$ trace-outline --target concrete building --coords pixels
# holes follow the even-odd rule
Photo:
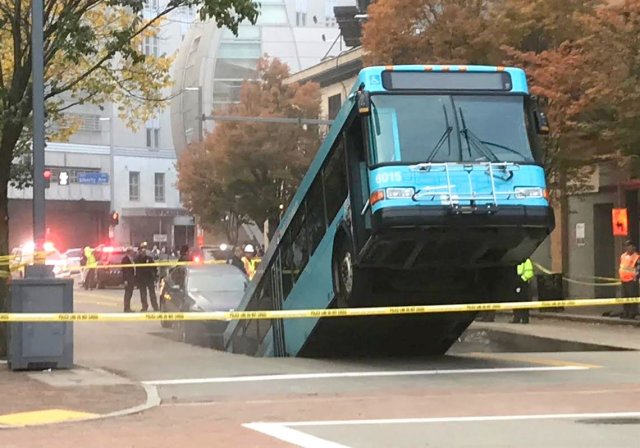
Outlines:
[[[48,141],[46,149],[46,166],[53,174],[50,188],[46,190],[48,237],[61,249],[112,242],[119,244],[136,244],[142,241],[152,243],[155,234],[169,246],[193,243],[195,230],[193,220],[182,207],[176,187],[175,154],[171,132],[170,115],[167,109],[135,130],[129,129],[117,115],[117,104],[105,104],[100,107],[92,105],[74,106],[67,114],[67,118],[80,123],[80,127],[67,142]],[[167,16],[157,37],[145,39],[142,52],[155,55],[172,54],[176,52],[195,17],[195,9],[183,8]],[[9,192],[10,232],[10,243],[13,248],[32,238],[31,189],[19,190],[11,188]],[[143,15],[150,18],[163,8],[167,0],[150,0],[145,3]],[[111,234],[109,228],[110,211],[120,212],[120,222]],[[68,180],[68,185],[59,185],[61,172]],[[64,126],[64,119],[57,125]]]
[[[333,11],[336,6],[355,5],[355,0],[270,0],[261,2],[261,13],[256,25],[241,25],[237,38],[227,29],[218,29],[214,21],[196,23],[187,34],[173,65],[174,95],[171,106],[173,141],[178,152],[185,148],[187,144],[198,140],[200,122],[199,117],[223,110],[229,105],[238,101],[240,89],[244,80],[254,78],[258,59],[265,55],[279,58],[290,66],[293,73],[318,63],[322,59],[339,53],[344,47],[339,37],[340,33]],[[205,131],[212,129],[213,123],[208,121],[204,123]]]

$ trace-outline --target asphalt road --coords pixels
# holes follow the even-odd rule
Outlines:
[[[640,447],[640,356],[638,351],[558,351],[562,346],[539,338],[529,344],[525,333],[545,336],[561,334],[576,340],[611,342],[640,340],[640,329],[623,327],[589,328],[582,324],[535,322],[529,326],[477,325],[449,355],[430,359],[348,359],[344,360],[280,359],[257,359],[179,343],[171,330],[161,329],[159,323],[76,323],[75,328],[76,362],[81,365],[106,369],[158,388],[163,405],[138,415],[92,422],[13,430],[10,446],[23,446],[162,447],[166,446],[267,447],[295,446],[324,448],[367,447]],[[76,290],[75,311],[121,311],[121,290],[86,291]],[[503,350],[505,336],[513,342],[508,353]],[[139,305],[136,291],[133,308]]]

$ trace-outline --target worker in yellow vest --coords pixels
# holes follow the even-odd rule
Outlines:
[[[619,275],[622,287],[622,297],[627,298],[639,297],[640,295],[638,280],[638,266],[640,258],[640,254],[637,253],[635,245],[630,241],[626,241],[626,251],[620,256]],[[639,313],[637,303],[633,304],[623,304],[623,309],[622,318],[634,319]]]
[[[253,278],[256,272],[257,264],[257,260],[254,259],[255,253],[255,249],[252,244],[247,244],[244,248],[244,255],[241,260],[244,266],[244,269],[250,281]]]
[[[516,287],[516,291],[517,301],[522,301],[522,302],[531,300],[530,283],[535,276],[534,267],[532,262],[529,258],[517,266],[518,283]],[[529,324],[529,309],[515,309],[512,323],[518,323]]]

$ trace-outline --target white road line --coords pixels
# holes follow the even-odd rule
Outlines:
[[[297,430],[292,429],[282,425],[270,423],[251,423],[242,425],[245,427],[299,447],[306,448],[349,448],[348,446],[341,444],[325,440]]]
[[[158,386],[224,383],[259,382],[270,381],[304,380],[317,379],[348,378],[377,377],[418,376],[437,375],[472,374],[518,373],[523,372],[546,372],[569,371],[589,370],[588,366],[575,365],[575,366],[530,367],[496,368],[461,369],[426,370],[392,371],[368,371],[313,373],[288,374],[261,375],[226,377],[194,378],[187,379],[153,380],[143,381],[144,384],[149,384]]]
[[[546,414],[516,415],[487,416],[449,417],[427,418],[385,419],[359,420],[338,420],[283,422],[271,423],[267,423],[276,425],[300,427],[301,426],[330,426],[363,425],[400,424],[411,424],[422,423],[426,424],[435,423],[455,423],[476,422],[499,421],[534,420],[555,419],[589,419],[612,418],[636,418],[640,417],[640,411],[633,411],[630,412],[588,413]],[[261,422],[256,422],[252,425],[261,424]]]
[[[292,428],[298,427],[342,426],[400,424],[462,423],[475,422],[561,419],[633,418],[640,417],[640,412],[615,412],[611,413],[586,413],[515,415],[499,416],[480,416],[458,417],[428,418],[388,419],[364,420],[343,420],[284,422],[255,422],[242,425],[247,428],[302,448],[350,448],[345,445],[319,438]]]

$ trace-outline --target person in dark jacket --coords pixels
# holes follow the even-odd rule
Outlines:
[[[237,246],[238,247],[235,247],[233,256],[228,260],[228,264],[235,266],[239,269],[246,274],[244,262],[243,263],[242,258],[244,255],[241,247]]]
[[[158,312],[159,308],[155,291],[155,281],[157,274],[157,270],[155,266],[143,267],[145,266],[136,266],[136,280],[140,293],[140,297],[142,304],[142,312],[148,311],[147,292],[148,292],[153,310]],[[135,264],[138,265],[153,264],[154,262],[153,258],[148,254],[146,244],[141,244],[139,250],[138,255],[135,260]]]
[[[125,255],[121,261],[121,263],[123,266],[122,271],[125,288],[124,293],[124,312],[132,312],[130,305],[131,304],[131,300],[135,286],[135,267],[133,266],[134,262],[135,254],[134,250],[131,248],[127,248]],[[130,265],[132,267],[123,267]]]
[[[181,262],[187,262],[192,261],[189,252],[189,248],[187,245],[183,245],[180,250],[180,256],[178,261]]]

